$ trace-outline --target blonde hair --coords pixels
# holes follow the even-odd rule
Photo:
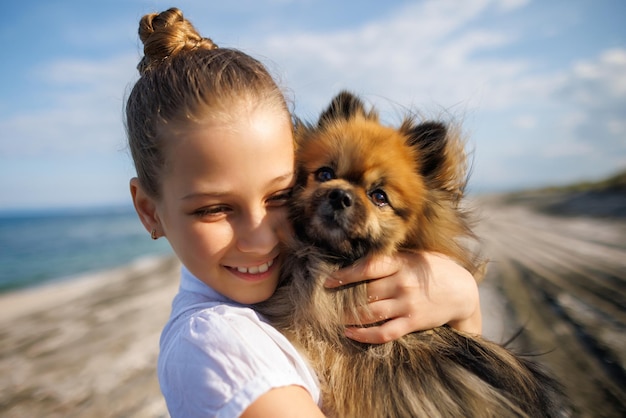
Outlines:
[[[220,48],[210,39],[202,37],[178,8],[171,8],[163,12],[145,15],[139,22],[139,36],[144,45],[144,55],[137,67],[140,77],[133,87],[126,104],[126,129],[129,145],[139,181],[146,193],[155,199],[160,197],[161,176],[166,162],[164,147],[167,141],[175,141],[175,135],[171,135],[173,126],[227,116],[239,105],[245,103],[272,107],[282,112],[289,120],[289,112],[282,92],[263,64],[250,56],[236,49]]]

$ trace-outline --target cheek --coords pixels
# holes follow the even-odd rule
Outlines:
[[[182,254],[191,255],[198,262],[205,263],[216,262],[232,245],[234,237],[233,231],[229,224],[225,223],[198,223],[193,225],[180,228],[179,233],[176,238],[177,244]]]
[[[393,249],[398,245],[403,242],[407,234],[408,230],[406,222],[398,216],[390,209],[382,209],[371,206],[367,212],[365,226],[366,230],[365,234],[378,243],[383,248]]]
[[[375,242],[380,245],[384,239],[388,237],[389,231],[389,225],[384,213],[380,209],[375,207],[368,202],[364,202],[358,213],[358,219],[355,219],[354,230],[357,231],[359,236],[367,237],[370,242]]]
[[[213,224],[205,224],[196,230],[196,238],[199,246],[211,254],[217,254],[222,252],[234,243],[235,239],[235,234],[231,225],[225,221]]]
[[[283,243],[287,241],[289,237],[293,235],[293,226],[289,218],[288,210],[288,206],[284,206],[279,208],[276,208],[269,213],[270,221],[272,228],[276,233],[279,240]]]

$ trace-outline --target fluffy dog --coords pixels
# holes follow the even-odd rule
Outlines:
[[[323,288],[323,280],[335,270],[369,254],[427,250],[446,254],[479,277],[481,260],[462,243],[473,237],[467,215],[460,207],[466,180],[466,154],[458,133],[441,122],[419,122],[408,116],[397,129],[381,125],[375,110],[366,110],[361,100],[350,93],[341,92],[321,115],[316,125],[300,123],[296,125],[297,159],[296,185],[290,211],[295,236],[288,243],[290,253],[283,268],[283,280],[273,297],[258,306],[259,310],[307,356],[321,381],[323,411],[332,417],[492,417],[559,416],[557,384],[535,364],[518,357],[499,345],[443,326],[432,330],[412,333],[395,341],[378,345],[358,343],[344,336],[344,313],[367,309],[366,284],[331,290]]]

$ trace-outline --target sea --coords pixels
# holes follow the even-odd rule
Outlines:
[[[172,255],[172,251],[165,239],[153,241],[142,225],[133,207],[103,207],[101,208],[0,212],[0,293],[48,284],[57,281],[68,280],[85,275],[119,267],[144,258]]]

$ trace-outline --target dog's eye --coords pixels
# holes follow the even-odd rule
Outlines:
[[[380,190],[381,189],[377,189],[370,193],[370,198],[375,205],[380,206],[384,206],[389,204],[387,196],[384,191]]]
[[[323,167],[318,169],[315,173],[315,178],[320,182],[326,182],[336,178],[334,171],[331,168],[327,167]]]

